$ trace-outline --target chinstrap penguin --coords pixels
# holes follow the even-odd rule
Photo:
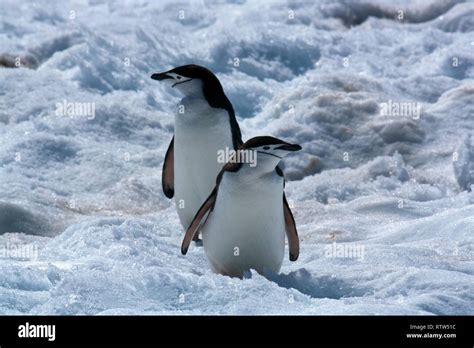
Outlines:
[[[200,229],[206,255],[213,270],[218,273],[234,277],[242,277],[247,270],[254,269],[261,273],[268,271],[279,272],[283,260],[286,234],[288,239],[290,260],[295,261],[299,255],[299,240],[294,219],[284,192],[284,176],[278,164],[286,154],[302,149],[299,145],[288,143],[274,137],[264,136],[250,139],[238,151],[256,151],[256,167],[246,163],[226,163],[217,178],[215,188],[197,212],[185,235],[181,248],[182,254],[186,254],[194,234]]]
[[[242,144],[241,132],[231,103],[225,94],[222,86],[216,76],[209,69],[196,65],[185,65],[164,72],[152,74],[152,79],[167,83],[183,95],[174,117],[174,134],[165,156],[162,174],[162,186],[165,195],[170,199],[174,196],[180,221],[185,230],[188,227],[197,211],[214,187],[216,178],[225,163],[219,163],[217,159],[217,152],[226,148],[235,149]]]

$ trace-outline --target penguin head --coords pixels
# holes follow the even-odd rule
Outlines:
[[[156,73],[151,75],[152,79],[167,83],[174,89],[179,91],[185,97],[189,97],[204,96],[212,107],[227,108],[230,103],[225,95],[221,84],[216,76],[208,69],[202,66],[192,64],[190,65],[183,65],[164,72]]]
[[[273,171],[280,161],[288,154],[302,149],[300,145],[288,143],[282,140],[269,136],[259,136],[250,139],[244,143],[241,149],[244,150],[253,150],[256,154],[255,166],[250,163],[250,167],[255,167],[258,172],[263,172],[265,173]]]

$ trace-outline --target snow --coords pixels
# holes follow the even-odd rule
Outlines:
[[[19,314],[391,314],[474,315],[474,93],[474,1],[441,0],[288,2],[284,1],[132,1],[128,2],[76,1],[61,3],[2,0],[0,64],[11,65],[20,56],[23,68],[0,68],[0,314]],[[151,73],[187,63],[203,64],[213,70],[219,77],[236,110],[245,140],[255,135],[271,135],[303,145],[303,151],[285,159],[286,192],[292,206],[301,240],[301,253],[298,262],[285,260],[280,274],[249,273],[242,281],[211,273],[202,247],[192,246],[185,257],[179,253],[183,235],[174,206],[161,191],[161,164],[173,130],[172,108],[180,97],[149,78]],[[92,103],[94,114],[58,113],[58,103]],[[327,252],[339,248],[362,252],[356,255]]]

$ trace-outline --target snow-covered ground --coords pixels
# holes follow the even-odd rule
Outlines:
[[[0,314],[474,314],[474,153],[474,1],[329,1],[311,2],[262,1],[31,1],[1,0],[1,61],[10,63],[20,56],[21,69],[0,68]],[[201,247],[192,246],[187,256],[179,254],[183,233],[173,204],[161,192],[161,164],[174,127],[171,111],[180,98],[149,78],[150,73],[189,63],[204,64],[218,75],[237,112],[245,140],[256,135],[273,135],[302,145],[304,151],[285,160],[286,186],[301,238],[301,253],[298,262],[284,261],[281,274],[264,276],[254,273],[240,281],[211,273]],[[92,107],[74,114],[60,109],[69,102]]]

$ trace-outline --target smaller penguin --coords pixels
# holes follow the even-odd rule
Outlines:
[[[186,232],[181,248],[182,255],[186,254],[192,239],[198,229],[202,232],[203,243],[205,252],[212,269],[216,272],[225,275],[242,278],[246,271],[253,269],[260,273],[268,271],[278,273],[283,262],[285,243],[285,232],[288,239],[290,260],[295,261],[299,255],[299,240],[294,219],[284,192],[285,183],[283,173],[278,165],[282,158],[291,152],[301,150],[301,145],[291,144],[270,136],[261,136],[250,139],[239,148],[240,158],[250,158],[252,150],[256,158],[255,162],[244,161],[230,160],[222,169],[217,178],[215,188],[197,212]]]

